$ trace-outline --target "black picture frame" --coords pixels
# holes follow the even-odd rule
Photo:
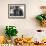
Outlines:
[[[24,4],[8,4],[8,18],[13,19],[24,19],[26,16],[26,5]],[[20,11],[16,13],[17,9],[16,11],[16,8],[19,7],[18,9],[20,9],[17,11]],[[23,12],[22,13],[22,11],[23,11]]]

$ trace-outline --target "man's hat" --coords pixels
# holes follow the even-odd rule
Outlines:
[[[40,6],[40,9],[46,9],[46,6]]]
[[[15,8],[18,8],[20,6],[15,6]]]

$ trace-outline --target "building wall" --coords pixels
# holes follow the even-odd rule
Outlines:
[[[0,35],[3,35],[5,30],[4,30],[6,25],[15,25],[17,28],[18,32],[18,36],[21,36],[23,34],[25,36],[31,36],[32,34],[36,34],[36,30],[38,29],[42,29],[46,31],[46,28],[44,28],[40,27],[38,23],[35,18],[37,15],[41,13],[40,6],[45,5],[46,5],[46,0],[0,0]],[[8,16],[8,4],[26,4],[26,18],[24,19],[9,19]]]

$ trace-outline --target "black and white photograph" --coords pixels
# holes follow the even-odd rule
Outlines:
[[[25,18],[26,13],[26,9],[25,4],[8,4],[8,18]]]

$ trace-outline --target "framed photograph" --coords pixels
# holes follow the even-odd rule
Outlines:
[[[8,4],[8,18],[25,18],[26,14],[26,8],[25,4]]]

